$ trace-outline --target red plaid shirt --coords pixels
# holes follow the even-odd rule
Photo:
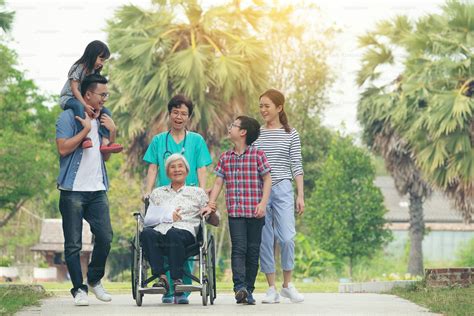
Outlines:
[[[230,217],[243,217],[250,218],[255,217],[255,208],[261,200],[263,193],[263,176],[271,171],[271,169],[264,152],[253,146],[249,146],[241,156],[233,150],[229,150],[221,155],[215,170],[216,175],[223,178],[226,185],[226,206]]]

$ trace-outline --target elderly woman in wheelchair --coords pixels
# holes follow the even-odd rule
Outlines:
[[[142,231],[138,234],[142,249],[151,269],[152,276],[150,279],[158,279],[154,287],[163,288],[166,294],[170,288],[166,275],[165,256],[167,257],[171,277],[174,283],[175,298],[183,294],[183,266],[188,255],[197,255],[190,250],[195,243],[199,244],[200,278],[193,277],[194,281],[199,281],[201,287],[186,290],[200,290],[203,297],[203,304],[207,306],[207,297],[210,296],[212,305],[215,295],[215,261],[214,254],[215,250],[212,234],[206,234],[203,239],[203,229],[205,225],[201,214],[210,214],[209,222],[214,225],[218,225],[218,218],[215,212],[215,207],[208,206],[208,196],[202,188],[185,185],[185,180],[189,170],[189,166],[184,156],[177,154],[172,154],[165,163],[166,172],[171,181],[170,185],[157,188],[151,193]],[[142,292],[134,292],[134,297],[139,295],[140,303],[137,299],[137,304],[141,305]],[[135,284],[146,288],[142,280],[141,284]],[[211,238],[212,244],[207,240]],[[208,249],[210,244],[213,249]]]

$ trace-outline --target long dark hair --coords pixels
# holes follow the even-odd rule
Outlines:
[[[275,89],[269,89],[264,92],[264,93],[260,95],[259,99],[260,99],[265,96],[269,98],[275,105],[277,107],[281,105],[282,109],[279,113],[279,118],[280,122],[283,126],[286,132],[289,133],[291,132],[291,128],[288,122],[288,119],[286,114],[284,110],[285,97],[284,96],[281,92]]]
[[[96,61],[98,57],[101,57],[107,59],[110,57],[110,53],[109,49],[106,44],[98,40],[94,40],[87,45],[83,54],[74,64],[76,67],[81,64],[84,64],[86,70],[90,73],[94,70],[94,66]],[[69,74],[70,75],[75,69],[74,67]],[[100,74],[100,69],[96,72]]]

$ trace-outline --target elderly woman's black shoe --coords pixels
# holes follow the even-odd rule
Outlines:
[[[161,287],[165,288],[166,292],[165,294],[169,293],[170,287],[170,286],[167,279],[165,278],[160,277],[158,281],[152,286],[157,287]]]

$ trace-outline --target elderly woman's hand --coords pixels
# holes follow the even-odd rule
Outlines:
[[[213,212],[215,212],[217,209],[217,204],[214,200],[214,203],[213,201],[209,201],[207,206],[210,207]]]
[[[180,212],[180,208],[177,208],[173,213],[173,222],[175,222],[181,220],[182,218],[179,213]]]

